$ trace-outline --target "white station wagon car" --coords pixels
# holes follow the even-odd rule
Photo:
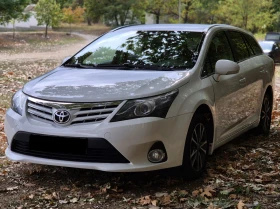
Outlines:
[[[123,172],[154,170],[182,166],[183,173],[189,178],[199,177],[205,168],[207,158],[215,149],[250,129],[257,127],[259,132],[269,134],[273,101],[274,77],[275,66],[272,59],[265,55],[252,34],[244,30],[226,25],[212,25],[182,24],[172,25],[160,24],[158,25],[146,25],[126,26],[115,29],[98,38],[55,69],[29,82],[13,96],[11,108],[6,112],[5,129],[9,145],[5,152],[10,160],[50,165]]]

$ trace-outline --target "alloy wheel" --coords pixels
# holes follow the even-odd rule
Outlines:
[[[192,168],[196,171],[200,171],[204,166],[206,158],[207,150],[207,135],[205,126],[201,123],[198,123],[194,128],[192,134],[190,146],[190,160]]]
[[[267,97],[265,97],[263,102],[261,114],[261,120],[263,121],[262,125],[264,126],[262,127],[264,131],[268,131],[270,129],[271,117],[271,107],[272,109],[269,98]]]

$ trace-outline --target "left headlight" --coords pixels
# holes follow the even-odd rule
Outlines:
[[[126,120],[143,117],[156,117],[165,118],[170,107],[172,103],[178,94],[178,90],[176,90],[159,96],[141,99],[131,100],[127,101],[116,114],[111,120],[111,122],[121,121]]]
[[[11,109],[15,111],[17,113],[21,115],[22,115],[23,110],[24,106],[25,97],[26,97],[22,92],[21,88],[20,90],[15,93],[12,98],[11,103]]]

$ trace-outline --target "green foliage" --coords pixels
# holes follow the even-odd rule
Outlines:
[[[91,19],[94,23],[98,23],[103,15],[105,10],[104,9],[105,6],[104,1],[100,0],[85,0],[84,5],[86,9],[86,16]]]
[[[217,18],[217,22],[231,24],[249,30],[253,32],[260,31],[266,31],[270,27],[271,27],[273,23],[275,18],[273,15],[272,4],[272,0],[224,0],[219,6],[217,10],[221,14]]]
[[[60,21],[62,16],[61,14],[60,5],[55,2],[57,1],[53,0],[39,0],[35,8],[37,21],[38,21],[38,25],[46,25],[45,36],[46,39],[47,37],[47,32],[48,26],[56,26],[58,25]]]
[[[56,3],[59,4],[61,9],[71,6],[73,4],[73,0],[56,0]]]
[[[30,2],[29,0],[12,0],[14,1],[8,0],[1,0],[0,3],[0,24],[5,24],[13,20],[18,20],[25,19],[28,17],[24,15],[23,12],[26,7]]]
[[[87,17],[89,17],[96,23],[100,21],[102,16],[104,17],[105,22],[118,26],[123,25],[127,23],[132,24],[137,22],[141,22],[144,23],[144,10],[146,8],[142,6],[144,5],[142,2],[133,0],[85,0],[85,4]]]

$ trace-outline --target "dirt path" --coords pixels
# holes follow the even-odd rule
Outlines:
[[[0,63],[2,61],[12,61],[19,60],[24,61],[37,60],[48,59],[63,60],[64,58],[72,55],[78,51],[83,47],[92,41],[97,38],[97,36],[81,34],[79,33],[73,33],[73,34],[81,37],[85,40],[81,42],[76,44],[72,44],[63,48],[61,48],[56,51],[48,52],[50,51],[42,52],[31,52],[16,54],[11,54],[13,55],[1,53],[0,59]]]

